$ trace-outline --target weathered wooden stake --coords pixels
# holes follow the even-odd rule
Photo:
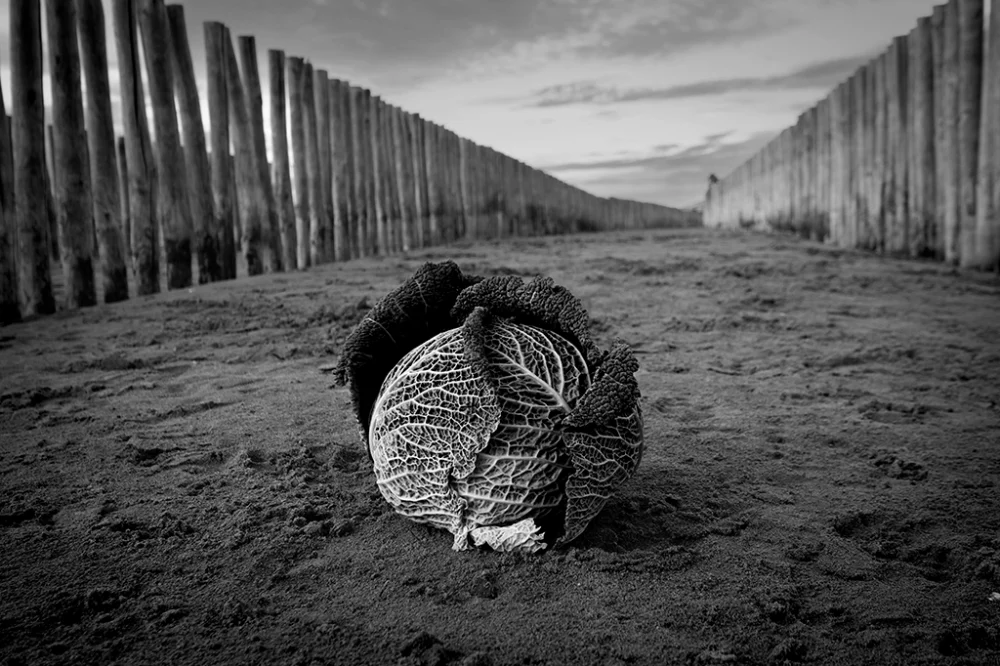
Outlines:
[[[384,198],[384,191],[382,175],[383,163],[381,145],[381,101],[379,97],[374,95],[369,98],[368,110],[369,114],[369,148],[371,156],[372,181],[375,217],[375,253],[384,256],[388,254],[387,216]]]
[[[97,232],[102,273],[102,294],[104,302],[111,303],[127,299],[129,294],[122,225],[116,148],[109,84],[104,12],[101,0],[77,0],[79,44],[86,83],[87,103],[86,112],[87,136],[89,147],[92,212]]]
[[[421,125],[424,150],[425,174],[428,202],[428,234],[429,240],[428,244],[432,246],[440,244],[441,240],[440,231],[440,193],[438,185],[439,156],[437,149],[435,125],[429,121],[423,120]]]
[[[7,324],[20,321],[21,317],[18,301],[17,274],[17,256],[15,252],[17,231],[14,203],[13,149],[11,142],[10,121],[6,113],[2,86],[0,86],[0,324]]]
[[[909,38],[909,93],[911,165],[910,176],[910,212],[911,228],[909,255],[915,257],[933,256],[933,249],[936,245],[936,203],[934,119],[933,52],[931,41],[931,23],[929,18],[920,18]]]
[[[230,34],[227,28],[223,43],[226,65],[230,135],[234,150],[235,184],[240,251],[237,258],[238,274],[251,276],[263,273],[266,266],[273,266],[273,258],[267,256],[270,252],[270,246],[265,243],[265,227],[269,227],[268,215],[260,189],[260,166],[255,157],[254,136],[247,99]]]
[[[942,119],[945,134],[944,149],[938,156],[943,162],[943,179],[941,183],[944,194],[944,256],[947,263],[957,264],[959,259],[960,207],[960,159],[958,123],[959,113],[960,80],[959,69],[959,36],[958,5],[961,0],[951,0],[946,4],[943,28],[943,72],[944,84],[938,93],[944,97]]]
[[[149,83],[155,129],[160,221],[166,264],[168,289],[188,288],[192,283],[192,263],[191,238],[193,226],[183,150],[181,146],[174,96],[174,77],[170,54],[169,30],[163,0],[143,0],[138,17]]]
[[[127,155],[129,216],[131,227],[129,234],[133,276],[137,295],[146,295],[160,292],[159,230],[157,220],[158,197],[156,187],[156,166],[147,122],[145,96],[141,72],[136,15],[136,0],[113,0],[113,13],[121,94],[124,141]]]
[[[320,263],[321,259],[320,239],[325,211],[322,192],[322,181],[320,167],[319,146],[314,71],[310,62],[306,61],[303,73],[303,103],[305,122],[306,158],[306,172],[308,180],[309,207],[310,213],[309,234],[306,239],[308,250],[308,263],[300,262],[300,268]]]
[[[987,56],[983,70],[984,82],[980,128],[980,144],[979,149],[977,219],[973,256],[969,260],[970,265],[980,268],[1000,271],[1000,0],[992,0],[986,50]]]
[[[347,229],[350,217],[349,176],[349,145],[348,118],[346,106],[347,100],[346,95],[348,87],[346,83],[338,79],[331,79],[329,87],[331,138],[331,188],[333,211],[333,259],[339,262],[348,260],[350,256]]]
[[[238,38],[243,87],[251,137],[250,157],[256,177],[255,193],[256,207],[260,212],[260,253],[263,272],[280,271],[282,255],[278,217],[267,159],[262,110],[262,96],[255,42],[255,37],[243,35]]]
[[[310,185],[307,169],[307,159],[304,92],[305,88],[305,61],[298,57],[288,57],[287,62],[287,69],[292,149],[292,158],[294,166],[294,202],[295,206],[296,266],[300,269],[305,269],[309,263],[310,212]]]
[[[212,230],[215,219],[209,162],[202,118],[200,100],[188,38],[183,5],[171,4],[166,7],[170,41],[171,64],[183,139],[189,203],[191,213],[193,248],[198,275],[198,282],[202,284],[222,279],[221,248],[216,244],[217,236]]]
[[[959,194],[959,264],[965,268],[973,268],[976,264],[977,195],[981,106],[982,102],[983,52],[983,25],[984,7],[983,0],[958,0],[958,30],[959,34],[958,63],[959,74],[958,97]]]
[[[390,114],[391,140],[393,145],[395,188],[399,213],[399,233],[400,249],[403,253],[411,250],[410,227],[412,222],[410,207],[408,201],[413,191],[408,187],[407,168],[407,156],[404,149],[405,134],[401,117],[401,111],[398,107],[392,106],[388,109]]]
[[[318,68],[314,73],[314,98],[317,123],[317,144],[319,164],[319,179],[320,207],[319,224],[313,231],[313,244],[316,248],[315,264],[324,263],[332,260],[332,221],[333,215],[332,198],[332,167],[329,81],[328,72]]]
[[[273,157],[271,178],[274,188],[275,208],[278,216],[282,253],[282,265],[285,270],[296,270],[298,265],[297,259],[295,214],[291,181],[286,112],[286,62],[284,52],[279,50],[269,49],[270,99],[270,119]]]
[[[428,208],[426,192],[426,172],[424,156],[424,144],[421,130],[422,124],[419,114],[407,114],[412,151],[414,180],[413,181],[415,208],[413,231],[411,239],[413,248],[420,248],[427,245],[424,232]]]
[[[80,63],[76,30],[76,3],[45,0],[52,85],[52,107],[54,134],[53,163],[59,176],[55,199],[58,218],[64,286],[64,303],[70,309],[97,303],[93,260],[92,231],[93,213],[90,186],[87,177],[84,129],[85,125],[82,96]]]
[[[130,212],[128,166],[126,147],[124,137],[120,135],[117,139],[117,158],[119,202],[119,217],[121,225],[120,231],[123,242],[123,253],[128,255],[131,244],[131,221]]]
[[[938,5],[933,8],[930,21],[933,79],[932,87],[933,97],[933,121],[935,168],[932,176],[935,183],[935,205],[934,209],[935,223],[934,243],[931,249],[935,258],[942,261],[945,257],[946,185],[948,171],[946,167],[950,147],[946,144],[947,134],[945,110],[950,104],[945,94],[946,87],[945,52],[945,27],[946,5]]]
[[[220,279],[232,279],[236,277],[236,257],[234,233],[233,200],[231,193],[231,181],[229,143],[229,110],[226,47],[229,36],[226,26],[217,22],[206,22],[203,27],[206,52],[208,83],[207,90],[211,135],[211,188],[213,200],[213,219],[206,224],[206,236],[211,237],[211,244],[218,249],[218,259],[217,274]]]

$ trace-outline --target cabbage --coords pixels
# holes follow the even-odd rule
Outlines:
[[[349,385],[363,443],[368,447],[380,493],[399,514],[452,532],[456,551],[486,544],[496,550],[538,550],[577,539],[617,488],[634,473],[642,454],[642,422],[634,356],[625,344],[617,341],[609,352],[601,352],[589,337],[589,318],[577,298],[545,277],[526,283],[514,276],[483,278],[463,275],[454,263],[425,264],[412,278],[377,304],[347,340],[338,369],[339,382]]]

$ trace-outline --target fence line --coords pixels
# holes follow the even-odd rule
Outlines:
[[[865,64],[750,159],[721,180],[711,177],[704,207],[705,226],[793,232],[842,247],[866,249],[896,256],[934,258],[966,268],[1000,269],[1000,0],[993,0],[987,26],[984,0],[950,0],[919,20],[908,34],[894,38],[886,51]]]
[[[77,307],[220,280],[375,255],[386,255],[457,240],[658,226],[692,226],[701,222],[696,213],[656,205],[595,196],[389,103],[370,90],[335,77],[304,58],[268,49],[272,160],[268,163],[256,43],[253,36],[232,37],[224,23],[204,23],[208,89],[197,90],[183,7],[158,0],[110,0],[121,93],[122,136],[114,137],[102,0],[10,0],[11,117],[7,117],[0,89],[0,323],[55,311],[57,288],[53,288],[53,262],[61,263],[62,306]],[[53,86],[53,119],[47,145],[42,77],[41,5],[45,5]],[[202,126],[201,94],[207,95],[209,127]],[[146,113],[146,94],[152,106],[154,145]]]

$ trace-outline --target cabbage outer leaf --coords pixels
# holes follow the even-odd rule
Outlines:
[[[406,355],[386,378],[373,410],[368,439],[379,489],[396,511],[416,521],[447,529],[455,536],[454,549],[468,549],[470,539],[496,543],[499,548],[537,549],[545,545],[530,535],[538,532],[537,523],[524,523],[561,510],[565,500],[566,479],[571,475],[568,432],[559,425],[590,385],[589,369],[579,349],[560,335],[543,329],[499,320],[487,322],[482,313],[470,315],[463,327],[441,333]]]
[[[533,518],[527,518],[511,525],[499,527],[495,526],[475,528],[470,531],[470,536],[475,546],[487,545],[494,550],[500,552],[522,551],[535,552],[542,550],[546,547],[540,527],[535,522]]]

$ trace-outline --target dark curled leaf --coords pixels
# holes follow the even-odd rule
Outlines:
[[[590,336],[588,315],[582,304],[573,294],[563,287],[555,285],[551,278],[539,277],[526,283],[516,276],[496,276],[484,279],[460,294],[452,312],[454,318],[460,322],[476,307],[485,307],[495,316],[506,318],[513,322],[535,326],[558,333],[578,347],[589,365],[593,367],[599,359],[599,351]]]
[[[450,261],[439,263],[426,263],[409,279],[378,302],[347,339],[335,375],[338,383],[349,386],[354,409],[366,443],[371,410],[386,376],[405,354],[440,332],[453,328],[462,321],[453,320],[450,313],[458,295],[464,289],[480,281],[481,277],[464,275],[455,263]]]
[[[571,429],[585,429],[591,426],[609,423],[618,417],[628,415],[638,402],[640,395],[637,381],[634,374],[638,369],[638,363],[628,345],[621,341],[615,341],[611,350],[604,355],[595,373],[591,387],[581,398],[573,410],[563,421],[564,426]]]

